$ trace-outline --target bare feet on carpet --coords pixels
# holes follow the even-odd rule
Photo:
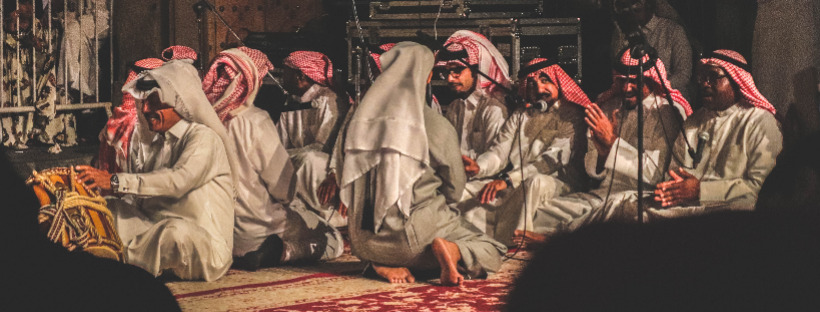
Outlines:
[[[432,244],[432,250],[441,268],[441,283],[446,286],[460,286],[465,278],[459,273],[458,274],[457,265],[458,261],[461,260],[461,254],[456,244],[441,238],[435,238]]]
[[[517,246],[521,246],[522,249],[528,249],[526,248],[536,247],[543,244],[547,242],[548,236],[545,234],[541,234],[528,231],[515,230],[513,238],[513,243]]]
[[[374,263],[372,266],[375,272],[380,276],[384,278],[392,283],[414,283],[415,279],[408,269],[404,267],[394,267],[384,266],[378,265]]]

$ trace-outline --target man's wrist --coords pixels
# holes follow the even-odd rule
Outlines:
[[[512,188],[513,186],[512,180],[511,180],[510,176],[506,173],[502,173],[499,177],[499,179],[506,183],[507,188]]]
[[[117,174],[112,174],[110,180],[110,184],[112,193],[118,193],[120,188],[118,176]]]

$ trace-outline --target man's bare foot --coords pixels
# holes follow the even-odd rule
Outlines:
[[[462,275],[458,273],[457,266],[458,261],[461,260],[461,254],[456,244],[441,238],[435,238],[432,244],[432,250],[441,268],[441,283],[446,286],[460,286],[464,279]]]
[[[529,247],[540,245],[546,243],[549,235],[531,232],[529,231],[515,230],[514,232],[513,241],[516,246],[521,246],[521,248],[525,249]]]
[[[415,278],[406,267],[393,267],[377,265],[378,264],[372,264],[374,271],[380,276],[386,279],[391,283],[411,283],[415,282]]]

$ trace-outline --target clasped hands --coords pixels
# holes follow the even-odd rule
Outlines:
[[[669,171],[672,180],[657,184],[655,192],[655,200],[660,203],[664,207],[677,206],[683,204],[699,202],[700,192],[700,181],[693,175],[681,168],[676,172],[674,169]]]
[[[497,193],[507,188],[507,185],[505,181],[500,179],[495,179],[486,184],[481,190],[479,194],[480,203],[485,204],[494,201],[497,196]],[[465,171],[468,177],[472,177],[477,175],[480,171],[480,167],[475,160],[467,156],[462,155],[462,160],[465,167]]]

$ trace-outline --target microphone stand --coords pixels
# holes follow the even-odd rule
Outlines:
[[[226,28],[238,41],[241,46],[247,46],[244,42],[227,22],[220,13],[216,11],[214,7],[209,1],[205,0],[200,0],[192,6],[193,10],[196,12],[198,17],[197,20],[203,20],[199,17],[207,10],[213,13],[217,18]],[[267,76],[271,78],[278,87],[282,90],[285,95],[289,94],[288,93],[278,80],[268,71]],[[200,27],[200,32],[202,31]]]
[[[637,87],[637,91],[639,95],[637,101],[637,147],[638,153],[637,178],[637,191],[638,195],[637,208],[637,218],[639,225],[644,222],[643,214],[644,210],[643,195],[643,188],[644,154],[645,150],[644,145],[644,118],[643,91],[645,83],[643,81],[644,63],[643,57],[649,55],[651,60],[657,58],[657,52],[647,41],[643,33],[639,28],[628,34],[630,56],[638,60]],[[669,105],[675,105],[670,99]],[[654,67],[655,63],[648,66]]]

